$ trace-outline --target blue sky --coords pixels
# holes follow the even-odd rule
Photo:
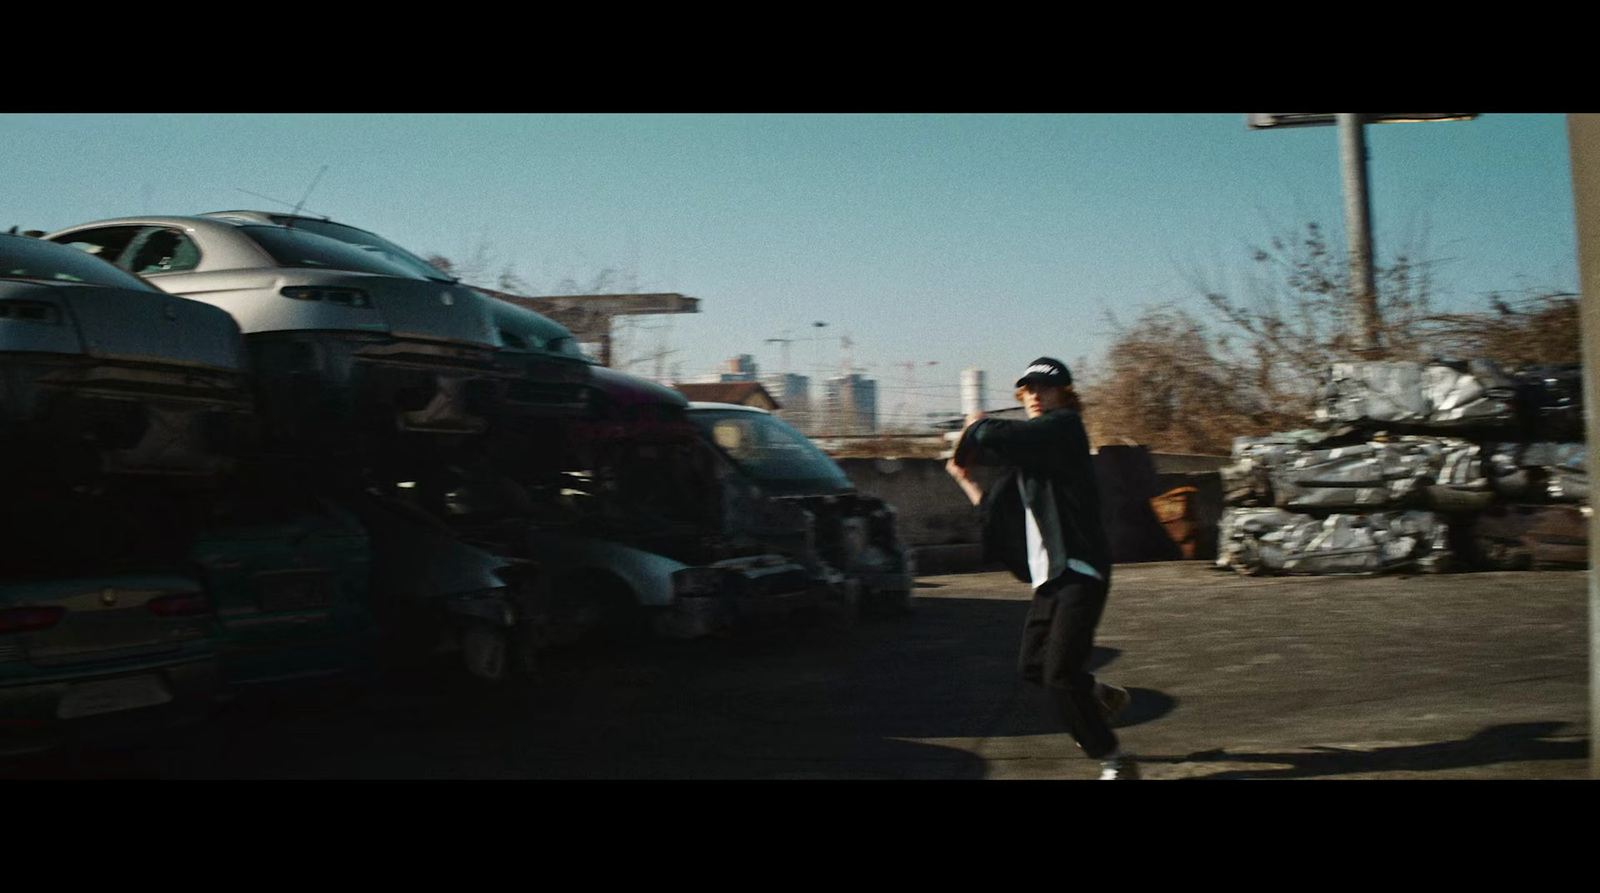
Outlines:
[[[841,338],[851,339],[851,364],[879,380],[882,411],[955,408],[959,370],[973,364],[990,370],[992,400],[1006,400],[1003,384],[1041,353],[1092,367],[1107,343],[1107,312],[1129,320],[1146,304],[1169,302],[1204,313],[1190,274],[1197,271],[1215,286],[1236,287],[1253,246],[1312,220],[1342,240],[1343,205],[1336,129],[1328,127],[1248,131],[1243,113],[1094,115],[664,114],[621,115],[349,114],[0,115],[5,226],[48,230],[125,214],[279,207],[247,191],[295,203],[326,164],[305,208],[379,233],[422,254],[488,258],[494,274],[509,266],[539,295],[614,267],[629,290],[679,292],[702,299],[698,316],[640,318],[623,331],[622,358],[634,372],[695,378],[737,353],[752,353],[767,371],[785,364],[776,338],[791,338],[790,370],[833,374],[846,360]],[[1478,310],[1488,294],[1540,287],[1576,291],[1575,235],[1564,115],[1484,114],[1471,121],[1367,126],[1375,247],[1381,261],[1401,245],[1425,240],[1426,256],[1438,262],[1440,306]]]

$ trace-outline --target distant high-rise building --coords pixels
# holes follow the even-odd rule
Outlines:
[[[962,371],[960,377],[960,393],[962,413],[968,415],[985,411],[988,401],[986,386],[986,373],[982,368],[970,367]]]
[[[740,381],[756,381],[758,372],[757,365],[753,356],[748,354],[743,354],[726,361],[720,374],[720,380],[725,382]]]
[[[757,379],[780,405],[778,415],[802,431],[807,430],[810,422],[809,378],[803,375],[788,373],[768,373],[759,375]]]
[[[853,373],[829,378],[826,383],[826,398],[821,419],[817,420],[816,428],[819,433],[850,434],[872,434],[878,430],[876,381]]]

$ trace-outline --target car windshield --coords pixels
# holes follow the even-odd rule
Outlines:
[[[312,232],[374,253],[394,263],[404,266],[415,275],[439,281],[454,282],[455,278],[441,271],[423,259],[377,235],[343,224],[310,218],[292,217],[288,215],[271,215],[272,221],[291,227],[296,230]]]
[[[711,440],[715,446],[751,478],[764,485],[770,492],[787,494],[836,492],[854,489],[853,484],[836,463],[803,435],[778,418],[765,413],[734,410],[692,409],[689,415]]]
[[[7,235],[0,236],[0,278],[62,281],[145,291],[156,290],[146,282],[102,260],[77,249],[30,237]]]
[[[355,271],[414,279],[423,278],[415,269],[368,250],[341,241],[303,230],[263,224],[239,226],[239,230],[259,245],[280,265],[290,267],[304,267]]]

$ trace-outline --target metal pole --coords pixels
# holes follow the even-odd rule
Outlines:
[[[1600,304],[1596,294],[1600,287],[1600,163],[1600,114],[1568,114],[1567,119],[1570,162],[1575,214],[1580,288],[1580,318],[1584,384],[1584,406],[1587,443],[1600,443]],[[1600,579],[1600,538],[1596,534],[1596,523],[1591,516],[1589,523],[1589,563],[1588,596],[1590,627],[1590,777],[1600,780],[1600,753],[1595,746],[1600,740]]]
[[[1358,351],[1369,358],[1377,358],[1381,349],[1379,334],[1381,325],[1377,303],[1370,222],[1370,205],[1366,171],[1367,161],[1362,115],[1342,113],[1337,115],[1343,177],[1347,237],[1349,244],[1350,283],[1355,313],[1355,334]]]

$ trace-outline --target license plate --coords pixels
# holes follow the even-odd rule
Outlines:
[[[58,718],[65,719],[122,711],[163,704],[173,701],[173,697],[160,677],[152,674],[115,679],[78,683],[69,688],[59,701],[56,713]]]

